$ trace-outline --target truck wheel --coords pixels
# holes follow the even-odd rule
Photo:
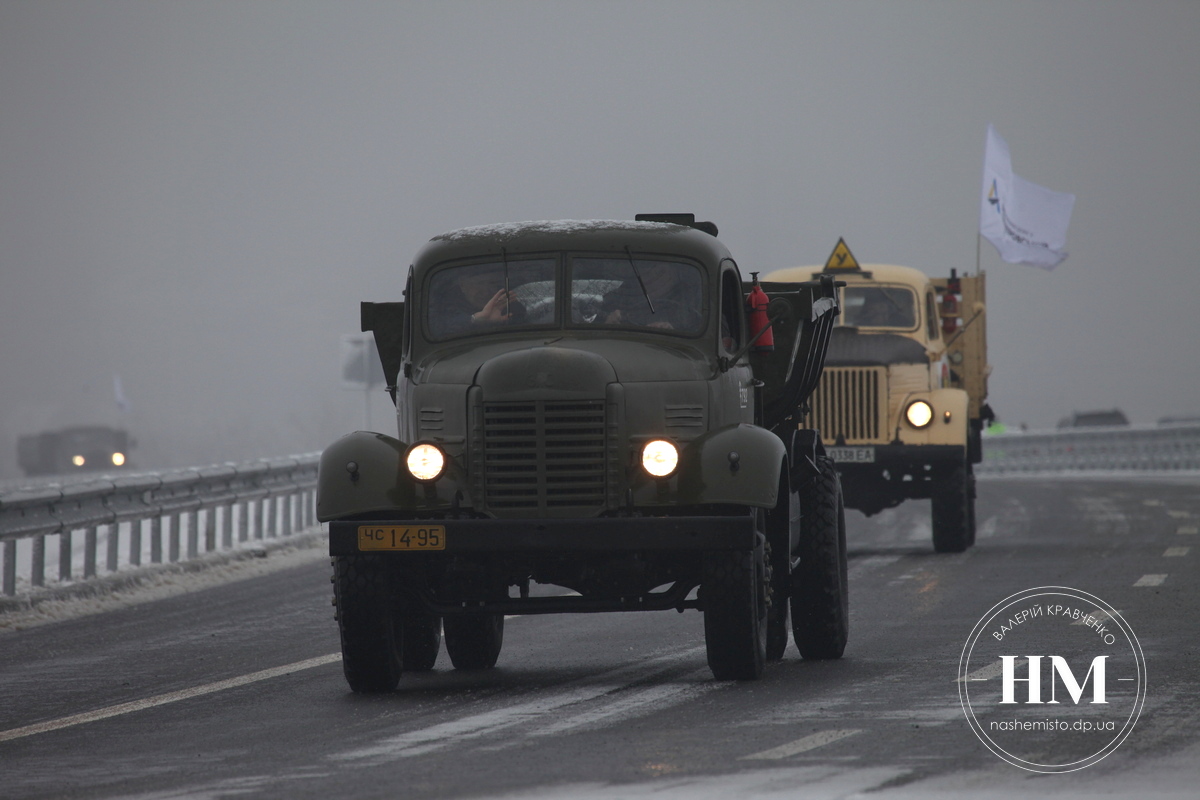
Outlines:
[[[792,574],[791,596],[793,635],[801,656],[806,659],[834,659],[842,657],[848,638],[849,618],[847,561],[844,506],[839,477],[833,462],[827,457],[817,457],[820,473],[801,490],[801,536],[798,567]]]
[[[719,680],[758,680],[763,672],[766,656],[768,569],[764,544],[760,544],[755,550],[711,553],[705,558],[705,572],[702,589],[707,660],[714,677]]]
[[[767,549],[770,568],[770,596],[767,623],[766,659],[770,661],[782,660],[786,650],[789,634],[789,602],[792,558],[791,553],[791,525],[799,525],[799,498],[796,492],[791,491],[785,475],[780,488],[780,504],[767,513]]]
[[[974,541],[974,477],[964,459],[953,467],[933,490],[931,502],[931,518],[934,550],[939,553],[956,553],[965,551]]]
[[[334,567],[334,587],[345,677],[351,689],[359,693],[386,692],[396,688],[402,671],[401,649],[402,633],[392,594],[385,563],[375,554],[336,557]]]
[[[442,637],[442,621],[440,616],[417,610],[413,610],[403,614],[402,667],[404,671],[429,671],[433,669],[440,649]]]
[[[502,647],[504,622],[504,615],[497,613],[469,613],[448,615],[443,620],[444,637],[448,654],[454,667],[460,670],[480,670],[492,668],[496,663]]]

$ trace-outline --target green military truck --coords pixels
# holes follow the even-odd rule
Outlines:
[[[803,658],[840,658],[848,632],[845,535],[839,479],[815,432],[796,427],[818,378],[838,307],[833,278],[756,286],[767,297],[753,315],[745,307],[749,284],[709,223],[678,215],[639,215],[635,221],[552,221],[465,228],[434,237],[417,255],[408,272],[403,302],[362,303],[361,328],[373,333],[397,417],[396,434],[355,431],[326,448],[319,463],[318,518],[327,521],[345,678],[355,692],[391,691],[404,671],[432,670],[443,641],[455,669],[490,669],[501,651],[505,615],[698,609],[703,612],[708,662],[717,679],[757,679],[766,660],[783,657],[790,632]]]

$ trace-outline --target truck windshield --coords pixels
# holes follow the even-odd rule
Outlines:
[[[843,318],[842,325],[856,327],[870,327],[893,328],[910,330],[916,327],[916,296],[909,288],[901,287],[862,286],[847,286],[844,291]]]
[[[705,323],[704,284],[700,270],[695,265],[683,262],[615,257],[611,258],[575,258],[571,265],[571,324],[577,325],[648,329],[693,335],[702,332]]]
[[[493,331],[500,325],[542,326],[556,323],[555,258],[514,259],[454,266],[437,270],[430,279],[426,308],[428,329],[435,340]]]

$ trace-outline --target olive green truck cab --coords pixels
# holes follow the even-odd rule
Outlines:
[[[982,459],[981,432],[994,415],[986,403],[989,369],[986,352],[985,274],[959,276],[954,269],[948,278],[931,278],[914,268],[883,264],[859,264],[841,239],[824,267],[794,267],[770,273],[771,280],[793,280],[833,275],[843,284],[842,315],[833,332],[823,376],[811,399],[812,412],[802,424],[819,430],[840,473],[846,506],[871,515],[909,499],[931,499],[932,542],[937,552],[962,552],[975,540],[975,479],[972,466]]]
[[[326,448],[319,463],[318,518],[327,522],[345,677],[355,692],[389,691],[405,670],[432,670],[443,640],[455,669],[486,669],[497,663],[507,614],[700,609],[704,615],[708,661],[718,679],[757,679],[767,658],[782,658],[790,631],[804,657],[840,657],[848,631],[844,520],[837,477],[815,432],[798,428],[800,408],[817,382],[839,303],[832,278],[764,285],[770,326],[751,329],[745,298],[750,288],[713,226],[688,215],[640,215],[636,221],[553,221],[464,228],[435,237],[416,255],[401,302],[362,303],[362,329],[372,331],[397,414],[397,434],[355,431]]]

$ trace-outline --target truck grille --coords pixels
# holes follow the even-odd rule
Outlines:
[[[528,402],[483,403],[484,426],[483,445],[485,493],[487,505],[493,509],[599,508],[604,504],[606,487],[605,406],[603,401],[532,401]]]
[[[847,442],[877,441],[887,437],[886,424],[887,399],[886,369],[881,367],[860,368],[838,367],[826,367],[812,397],[812,412],[809,425],[818,429],[827,444],[835,442],[841,437]]]

